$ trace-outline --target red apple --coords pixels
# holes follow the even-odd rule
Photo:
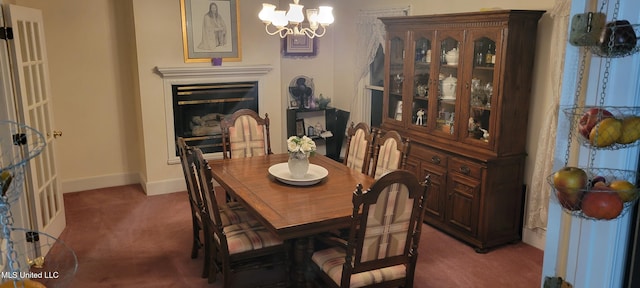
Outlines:
[[[585,112],[582,116],[579,121],[579,131],[581,135],[588,139],[591,131],[596,124],[600,121],[606,118],[614,118],[613,114],[605,109],[599,108],[592,108]]]
[[[601,186],[596,189],[584,194],[581,205],[582,211],[584,215],[597,219],[602,219],[607,220],[614,219],[620,215],[623,209],[623,202],[619,195],[611,188],[607,186]]]
[[[588,177],[585,171],[576,167],[564,167],[553,174],[553,181],[557,196],[560,203],[563,207],[569,210],[580,210],[580,203],[584,190],[587,186],[588,181]]]

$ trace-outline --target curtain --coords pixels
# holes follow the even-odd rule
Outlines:
[[[370,92],[365,89],[365,85],[369,84],[369,67],[375,56],[379,45],[384,45],[385,38],[386,34],[384,24],[377,18],[381,17],[400,16],[405,16],[409,14],[410,6],[405,7],[391,8],[372,10],[360,10],[357,16],[356,23],[357,38],[356,40],[357,46],[363,53],[356,53],[355,64],[355,74],[354,79],[355,95],[352,100],[350,117],[352,122],[358,123],[369,119],[365,115],[367,105],[370,101]]]
[[[545,179],[552,173],[554,158],[555,144],[558,121],[559,102],[561,92],[563,67],[564,61],[556,61],[552,64],[550,76],[552,80],[552,103],[545,110],[544,115],[549,115],[552,117],[545,117],[543,125],[539,135],[538,148],[535,159],[534,174],[533,174],[527,211],[527,228],[532,229],[546,229],[547,225],[548,206],[550,198],[551,188]],[[554,19],[551,41],[551,51],[557,51],[560,59],[564,59],[565,48],[567,41],[567,34],[571,4],[571,0],[557,0],[553,8],[548,14]]]

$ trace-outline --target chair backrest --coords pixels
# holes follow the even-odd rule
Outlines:
[[[197,148],[193,148],[194,152],[194,163],[198,176],[199,181],[202,188],[203,210],[207,216],[203,217],[207,227],[213,230],[211,232],[220,236],[223,228],[223,224],[218,204],[215,198],[212,172],[208,162],[200,149],[196,147]]]
[[[272,154],[270,143],[269,121],[268,114],[265,114],[265,118],[261,118],[256,112],[250,109],[241,109],[225,117],[221,122],[223,153],[223,158],[241,158],[255,156],[261,156],[267,154]]]
[[[369,127],[366,123],[361,122],[356,125],[352,122],[347,130],[347,145],[345,153],[345,157],[343,163],[347,166],[363,173],[367,173],[371,157],[371,151],[373,144],[373,135]]]
[[[356,189],[352,197],[353,205],[353,214],[342,277],[341,287],[349,287],[351,275],[372,270],[387,268],[389,273],[406,273],[404,278],[392,281],[398,286],[412,287],[413,278],[418,254],[418,246],[420,239],[421,228],[429,183],[428,177],[421,184],[414,174],[406,170],[396,170],[386,174],[376,181],[367,191],[363,191],[361,183]]]
[[[382,135],[382,133],[379,129],[375,138],[374,136],[374,145],[373,160],[370,175],[376,179],[380,178],[381,176],[390,171],[398,169],[404,169],[406,165],[406,161],[409,149],[409,139],[403,140],[400,134],[396,131],[392,130],[388,131]]]
[[[177,140],[177,146],[183,170],[183,173],[185,178],[187,191],[191,202],[192,208],[201,211],[203,207],[202,206],[201,190],[195,168],[194,163],[193,147],[187,145],[185,140],[180,136]]]

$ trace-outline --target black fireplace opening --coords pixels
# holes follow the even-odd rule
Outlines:
[[[219,83],[201,84],[192,84],[172,85],[174,126],[175,138],[183,137],[188,145],[198,147],[205,153],[211,153],[222,152],[222,143],[220,123],[222,119],[240,109],[250,109],[258,112],[258,81],[248,82]],[[177,149],[175,155],[179,157]]]

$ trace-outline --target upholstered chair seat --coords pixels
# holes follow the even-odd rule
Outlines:
[[[353,209],[348,238],[344,239],[333,236],[321,235],[317,238],[329,247],[315,252],[311,256],[311,267],[316,273],[319,287],[413,287],[413,278],[417,261],[421,227],[424,214],[424,202],[426,198],[429,184],[428,177],[424,183],[419,183],[415,175],[407,170],[394,170],[383,175],[365,192],[359,183],[352,197]]]

